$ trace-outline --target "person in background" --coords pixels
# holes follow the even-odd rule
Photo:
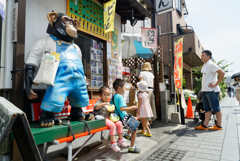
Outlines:
[[[233,86],[231,86],[233,95],[234,98],[235,96],[235,87]]]
[[[149,101],[149,96],[150,98],[148,91],[148,86],[147,82],[143,81],[139,81],[141,82],[137,83],[138,89],[139,90],[138,97],[138,108],[137,112],[138,116],[141,120],[142,124],[142,130],[138,132],[148,137],[151,137],[152,135],[150,130],[148,126],[146,118],[151,117],[153,117],[153,115],[151,107]],[[147,133],[145,133],[145,130],[147,130]]]
[[[232,89],[229,84],[228,89],[228,93],[230,98],[231,97],[231,93]]]
[[[153,127],[152,122],[154,120],[157,118],[156,108],[155,101],[155,97],[153,91],[154,84],[154,80],[155,76],[150,72],[148,71],[152,70],[151,65],[149,62],[145,62],[143,65],[142,70],[139,75],[140,81],[146,81],[148,85],[148,90],[150,97],[150,103],[153,114],[153,117],[149,118],[148,118],[150,126],[151,127]]]
[[[113,149],[114,152],[118,152],[121,150],[118,146],[117,144],[118,144],[123,147],[127,147],[128,146],[124,143],[122,135],[123,128],[122,123],[121,121],[112,122],[109,118],[109,113],[106,106],[109,106],[110,104],[108,101],[110,97],[110,91],[108,86],[104,86],[100,88],[99,91],[100,100],[98,100],[94,106],[94,113],[98,115],[102,115],[106,120],[106,126],[109,127],[110,130],[109,131],[110,139],[111,143],[110,148]],[[117,128],[117,132],[119,137],[116,143],[115,140],[116,126]],[[112,112],[114,112],[113,110]]]
[[[239,103],[240,106],[240,80],[238,75],[236,78],[235,76],[235,83],[233,85],[235,88],[235,92],[236,98]]]

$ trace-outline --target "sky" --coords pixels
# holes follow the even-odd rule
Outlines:
[[[229,71],[225,76],[230,76],[235,73],[240,72],[240,13],[239,8],[240,4],[240,0],[185,0],[189,14],[185,19],[188,26],[192,26],[197,36],[205,49],[207,49],[211,51],[213,55],[214,60],[219,61],[224,59],[229,63],[235,62],[234,64],[228,67]]]

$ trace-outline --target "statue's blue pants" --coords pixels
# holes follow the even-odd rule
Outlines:
[[[83,66],[76,49],[75,49],[73,45],[62,44],[60,45],[59,46],[57,42],[57,51],[55,51],[61,55],[60,60],[61,60],[57,71],[54,83],[54,86],[47,85],[47,89],[44,98],[41,105],[41,109],[46,110],[44,111],[49,111],[58,113],[62,111],[66,97],[68,96],[69,101],[71,106],[74,107],[84,107],[88,105],[89,101],[84,74]],[[69,48],[68,50],[66,49]]]

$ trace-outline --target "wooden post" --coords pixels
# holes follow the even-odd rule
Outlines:
[[[25,42],[25,22],[26,4],[26,0],[16,0],[14,1],[18,3],[18,11],[17,30],[16,28],[17,34],[17,41],[13,46],[13,71],[18,70],[24,69],[24,62]],[[12,76],[12,103],[17,107],[23,110],[23,106],[24,78],[24,71],[16,71]],[[13,143],[13,151],[12,155],[13,161],[20,161],[21,159],[20,153],[17,145],[15,141]]]

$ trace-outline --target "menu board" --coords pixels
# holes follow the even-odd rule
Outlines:
[[[97,47],[95,43],[95,45],[93,44],[94,47],[90,47],[90,51],[91,55],[90,59],[92,60],[90,61],[91,67],[91,87],[102,87],[103,85],[103,62],[102,64],[103,60],[103,51],[99,49],[101,47]],[[96,47],[98,48],[93,48]]]
[[[81,25],[79,28],[79,30],[90,34],[99,38],[107,41],[110,42],[110,38],[111,36],[109,31],[109,33],[105,33],[104,28],[103,8],[104,7],[100,5],[92,0],[67,0],[67,15],[72,18],[74,19],[78,19],[81,23]]]

